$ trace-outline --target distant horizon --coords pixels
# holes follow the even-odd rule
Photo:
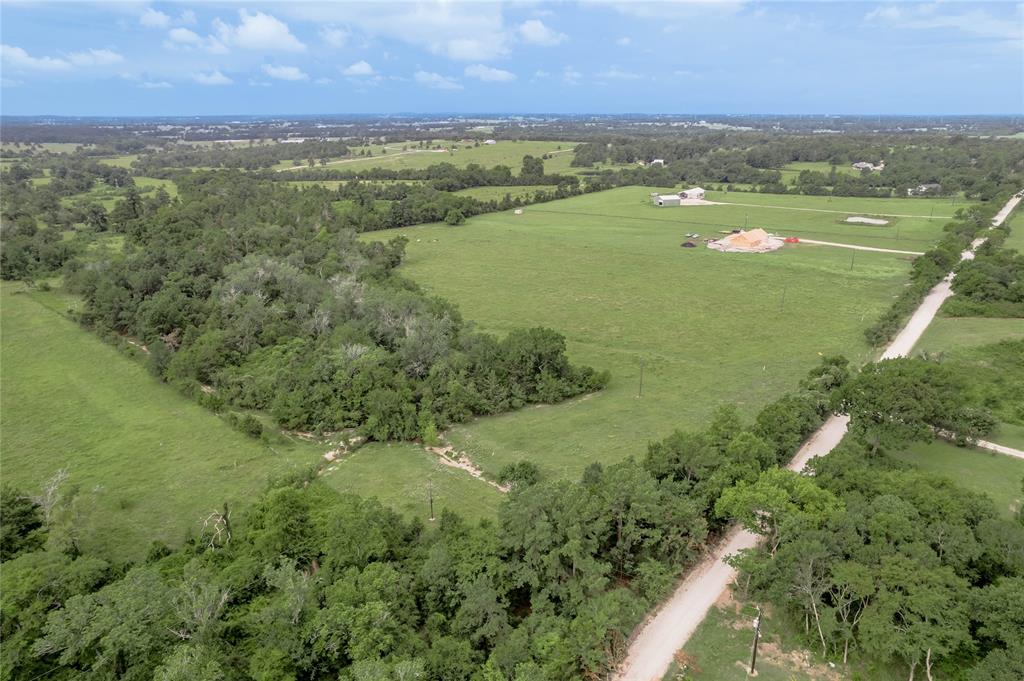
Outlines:
[[[365,112],[265,113],[153,114],[124,115],[120,114],[60,114],[46,113],[24,114],[0,114],[0,120],[11,119],[53,119],[76,120],[112,119],[129,120],[184,119],[225,119],[230,118],[262,120],[267,119],[346,118],[383,118],[390,117],[413,118],[434,118],[453,117],[460,118],[529,117],[571,118],[586,117],[633,118],[711,117],[732,118],[786,118],[803,119],[812,118],[857,119],[942,118],[969,119],[1020,119],[1024,125],[1024,113],[816,113],[744,112],[632,112],[610,113],[590,111],[564,112],[520,111],[490,112],[456,111],[421,112],[413,111],[369,111]]]
[[[1024,112],[1024,4],[1001,2],[783,2],[748,0],[705,2],[618,2],[611,0],[568,2],[329,2],[254,0],[244,3],[140,2],[68,2],[4,3],[0,8],[3,30],[0,114],[21,116],[138,117],[230,116],[253,110],[266,117],[294,116],[296,107],[318,115],[386,115],[379,112],[417,112],[428,115],[491,109],[518,116],[543,111],[559,115],[671,114],[681,111],[798,116],[838,110],[850,116],[1017,115]]]

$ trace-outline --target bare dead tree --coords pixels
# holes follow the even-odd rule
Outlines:
[[[225,503],[222,510],[214,510],[203,520],[203,524],[201,532],[201,536],[205,541],[208,548],[213,549],[223,546],[229,543],[231,539],[230,512],[227,504]]]
[[[39,505],[43,512],[45,521],[48,523],[51,521],[53,512],[61,498],[62,494],[61,488],[69,477],[69,473],[67,468],[60,468],[50,479],[43,483],[40,494],[32,499],[34,502]]]

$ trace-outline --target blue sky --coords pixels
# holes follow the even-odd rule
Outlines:
[[[160,115],[434,112],[751,113],[1024,113],[1024,4],[1003,2],[595,2],[26,2],[6,0],[0,6],[2,42],[0,109],[5,114],[106,115]]]

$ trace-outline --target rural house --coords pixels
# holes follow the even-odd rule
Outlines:
[[[684,191],[679,194],[681,199],[698,199],[703,200],[705,197],[705,190],[702,188],[696,187]]]

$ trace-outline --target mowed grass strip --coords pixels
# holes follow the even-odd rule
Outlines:
[[[237,509],[253,499],[271,477],[315,464],[322,448],[306,443],[269,447],[234,430],[215,415],[150,377],[142,366],[20,290],[22,285],[5,283],[1,286],[2,348],[0,355],[0,462],[3,480],[31,493],[63,467],[71,474],[67,485],[79,487],[83,502],[82,535],[87,551],[123,558],[141,558],[153,539],[178,545],[189,529],[198,530],[200,518],[227,502]]]
[[[499,336],[516,327],[547,326],[565,334],[572,361],[612,371],[612,381],[606,390],[558,405],[533,407],[452,428],[448,438],[492,476],[506,463],[531,459],[548,475],[576,478],[590,462],[614,463],[628,456],[642,456],[648,441],[663,437],[678,427],[700,427],[720,403],[737,403],[747,418],[788,390],[825,354],[842,353],[855,362],[871,360],[873,352],[863,340],[863,328],[886,308],[905,283],[910,263],[904,256],[863,252],[850,270],[850,251],[831,248],[785,248],[772,254],[726,254],[703,248],[679,248],[688,227],[648,216],[680,214],[681,208],[650,208],[647,188],[630,187],[525,208],[522,216],[508,212],[479,216],[460,227],[434,225],[364,235],[378,240],[405,233],[410,239],[402,271],[430,291],[457,303],[466,319]],[[643,368],[643,395],[639,397],[641,364]]]

